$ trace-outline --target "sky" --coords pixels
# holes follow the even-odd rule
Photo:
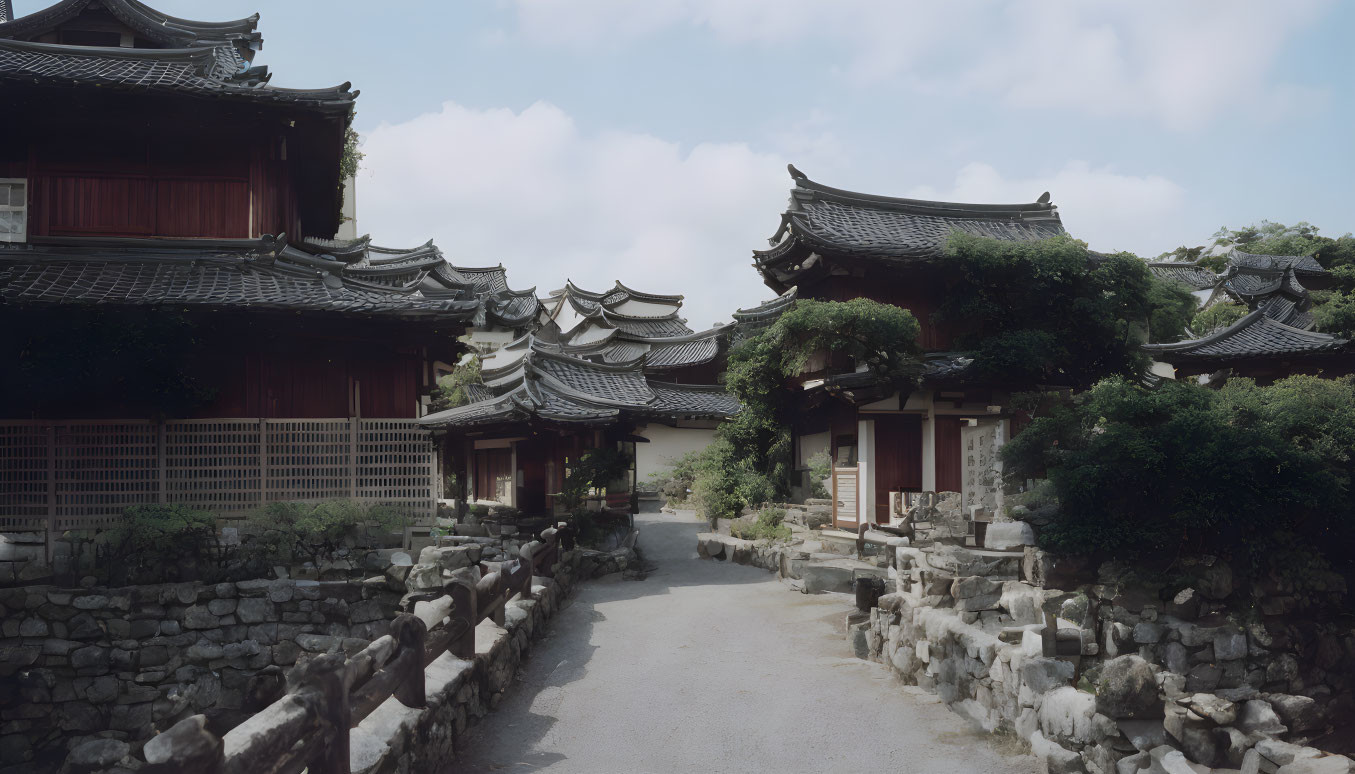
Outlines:
[[[514,288],[609,287],[615,280],[644,291],[685,294],[689,324],[703,328],[770,297],[751,264],[751,250],[766,247],[789,197],[788,162],[830,186],[887,195],[974,202],[1029,202],[1049,190],[1069,232],[1099,250],[1153,256],[1180,245],[1206,244],[1215,230],[1260,221],[1310,221],[1332,237],[1355,229],[1355,52],[1345,32],[1355,27],[1355,3],[1326,0],[969,1],[835,0],[385,0],[151,0],[166,13],[206,20],[234,19],[259,11],[265,46],[254,62],[270,66],[277,86],[318,87],[350,80],[362,92],[355,121],[366,157],[358,179],[358,229],[379,244],[403,248],[432,238],[456,265],[505,265]],[[48,5],[48,0],[14,0],[20,15]]]

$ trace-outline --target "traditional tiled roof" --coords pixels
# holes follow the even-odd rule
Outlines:
[[[1146,345],[1144,349],[1150,351],[1157,359],[1172,363],[1195,360],[1215,360],[1220,361],[1275,357],[1287,357],[1337,351],[1345,347],[1350,342],[1336,336],[1301,329],[1284,324],[1267,316],[1263,309],[1257,309],[1230,326],[1202,338],[1175,343]]]
[[[263,45],[257,29],[258,15],[231,22],[196,22],[166,15],[134,0],[98,0],[97,4],[158,48],[137,48],[70,45],[35,41],[37,37],[94,6],[96,0],[63,0],[55,5],[7,23],[0,23],[0,82],[61,86],[89,85],[95,87],[289,104],[323,112],[349,114],[358,93],[347,84],[323,89],[290,89],[271,86],[267,67],[249,67],[255,51]]]
[[[679,295],[660,295],[633,290],[617,281],[612,289],[593,293],[568,282],[564,288],[554,291],[546,302],[550,317],[560,327],[560,342],[565,352],[608,363],[625,362],[644,355],[647,368],[670,369],[708,362],[719,355],[723,328],[715,328],[699,333],[693,332],[679,315],[683,297]]]
[[[576,345],[565,343],[560,344],[561,351],[582,358],[604,363],[624,363],[641,359],[646,370],[665,370],[700,365],[715,360],[720,354],[729,326],[720,326],[705,331],[675,337],[645,337],[635,336],[618,329],[611,332],[607,337],[588,344]]]
[[[769,240],[771,249],[754,252],[755,264],[770,286],[780,290],[791,286],[799,276],[827,257],[861,259],[895,265],[939,259],[952,231],[1005,240],[1033,241],[1065,234],[1057,210],[1046,193],[1035,202],[1023,204],[964,204],[878,196],[828,187],[812,180],[791,166],[790,171],[794,182],[789,205],[776,232]]]
[[[1330,276],[1312,257],[1255,255],[1235,250],[1229,254],[1226,271],[1217,277],[1213,292],[1202,306],[1206,309],[1222,303],[1241,302],[1249,307],[1250,313],[1232,325],[1199,338],[1167,344],[1148,345],[1144,347],[1157,359],[1171,363],[1282,358],[1341,350],[1346,342],[1334,336],[1310,331],[1314,323],[1310,293],[1301,278],[1321,285]]]
[[[1284,256],[1253,254],[1243,252],[1235,249],[1228,255],[1228,264],[1243,268],[1281,271],[1287,269],[1292,269],[1300,274],[1324,275],[1328,272],[1313,256]]]
[[[791,288],[775,298],[754,307],[736,310],[732,316],[735,322],[732,337],[732,343],[736,344],[755,335],[775,323],[782,314],[794,306],[798,291],[796,287]]]
[[[724,419],[738,412],[739,402],[716,386],[675,385],[647,378],[638,360],[623,364],[595,363],[560,352],[558,346],[538,341],[529,334],[504,347],[482,373],[493,397],[424,417],[420,423],[433,428],[466,427],[538,420],[544,422],[607,424],[626,416],[647,420]]]
[[[242,19],[220,22],[208,22],[189,20],[164,14],[137,0],[63,0],[33,13],[13,20],[0,31],[3,36],[19,39],[30,39],[75,18],[87,10],[102,8],[147,40],[167,46],[178,47],[216,43],[225,43],[237,46],[244,52],[261,47],[261,37],[257,31],[259,17],[257,13]]]
[[[1203,290],[1211,288],[1219,281],[1215,273],[1194,263],[1174,262],[1150,262],[1148,266],[1151,273],[1160,279],[1177,282],[1187,286],[1194,290]]]
[[[0,299],[9,304],[134,305],[168,304],[209,308],[279,309],[339,313],[347,315],[459,320],[478,324],[519,302],[517,295],[509,298],[445,286],[434,280],[439,292],[428,292],[429,279],[444,260],[432,242],[408,250],[374,247],[368,238],[346,242],[311,240],[290,246],[283,238],[267,237],[253,240],[49,239],[37,244],[0,245]]]
[[[506,271],[502,265],[494,267],[459,267],[444,261],[435,265],[424,279],[421,287],[425,295],[432,297],[470,295],[484,299],[486,317],[476,321],[477,325],[493,324],[513,328],[527,325],[534,321],[540,308],[535,287],[520,291],[509,289],[506,278]]]

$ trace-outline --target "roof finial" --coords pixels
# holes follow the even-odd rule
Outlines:
[[[1043,204],[1047,204],[1050,202],[1051,196],[1050,192],[1046,191],[1037,199],[1037,203]]]
[[[808,180],[807,176],[793,165],[788,163],[787,168],[792,178],[798,181],[801,180]]]
[[[3,23],[11,21],[15,18],[11,0],[0,0],[0,23]]]

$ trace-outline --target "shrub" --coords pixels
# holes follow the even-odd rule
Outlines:
[[[128,507],[116,525],[98,534],[94,541],[110,584],[149,583],[185,580],[215,580],[224,569],[226,552],[217,539],[216,517],[212,514],[179,504],[167,505],[160,504]]]
[[[671,466],[669,470],[651,474],[651,478],[657,489],[666,499],[668,505],[676,505],[685,502],[691,494],[701,457],[701,451],[694,451],[668,460]]]
[[[731,523],[730,527],[732,536],[743,539],[752,540],[789,540],[792,536],[790,528],[784,525],[785,510],[776,508],[767,508],[760,511],[752,524],[736,521]]]
[[[830,479],[832,474],[832,460],[828,450],[823,450],[811,456],[806,462],[810,481],[809,490],[809,496],[815,498],[826,498],[832,495],[822,482]]]
[[[1169,382],[1154,391],[1121,379],[1108,380],[1039,418],[1003,448],[1002,456],[1011,477],[1019,481],[1045,467],[1061,507],[1040,537],[1043,546],[1061,552],[1111,555],[1128,559],[1196,554],[1223,555],[1246,575],[1273,570],[1275,541],[1291,536],[1335,566],[1350,569],[1347,546],[1355,544],[1355,512],[1348,498],[1355,461],[1355,384],[1298,375],[1264,388],[1247,379],[1235,379],[1219,392],[1188,383]]]
[[[604,490],[613,483],[623,478],[630,469],[631,461],[629,456],[615,448],[605,447],[586,451],[570,465],[568,473],[564,479],[560,496],[562,505],[573,513],[583,508],[585,499],[595,490]]]
[[[382,543],[392,529],[403,524],[403,518],[392,509],[351,500],[330,500],[316,503],[298,502],[272,503],[250,515],[245,525],[251,534],[244,551],[245,563],[255,570],[296,561],[309,561],[318,565],[349,548]]]

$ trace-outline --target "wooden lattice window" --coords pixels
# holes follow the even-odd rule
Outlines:
[[[22,178],[0,178],[0,242],[25,242],[27,234],[27,181]]]

